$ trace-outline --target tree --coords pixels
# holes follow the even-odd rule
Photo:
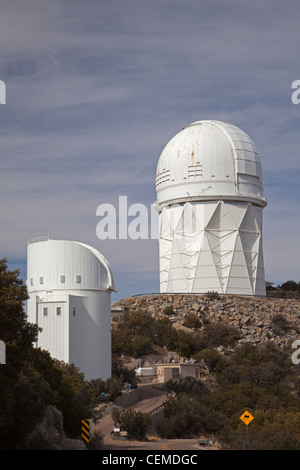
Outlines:
[[[87,380],[85,381],[84,376],[74,364],[67,364],[62,361],[53,360],[53,366],[59,368],[61,371],[61,380],[54,388],[57,394],[56,403],[57,408],[61,411],[64,417],[64,427],[65,431],[69,437],[79,437],[81,433],[81,420],[87,418],[92,418],[96,419],[100,417],[94,410],[96,403],[96,398],[92,392],[92,388]]]
[[[150,414],[137,411],[132,408],[121,409],[113,406],[111,415],[115,426],[120,427],[120,430],[127,431],[129,439],[136,439],[140,440],[145,438],[147,430],[152,423],[152,419]]]
[[[202,397],[184,392],[180,392],[175,401],[174,398],[169,398],[165,405],[165,409],[164,418],[160,425],[159,430],[161,437],[178,438],[190,438],[192,435],[207,432],[209,433],[219,431],[224,424],[224,417],[221,412],[220,412],[208,407],[203,401],[204,394]]]
[[[206,395],[210,392],[206,385],[202,382],[193,377],[188,376],[178,382],[174,382],[171,380],[167,382],[167,389],[171,390],[177,394],[184,393],[191,395],[194,395],[200,398],[202,395]]]
[[[0,264],[0,339],[6,343],[6,364],[0,366],[0,449],[15,449],[24,448],[27,437],[37,424],[43,417],[45,410],[48,405],[56,406],[63,414],[65,432],[71,437],[79,437],[81,420],[87,417],[93,417],[93,403],[90,385],[78,371],[73,364],[69,365],[53,359],[48,352],[32,346],[37,339],[38,329],[37,325],[28,323],[22,304],[28,299],[27,288],[19,277],[19,270],[13,271],[8,270],[6,259],[1,259]]]
[[[299,284],[292,280],[290,280],[285,282],[279,287],[285,291],[298,291],[299,289]]]
[[[181,330],[177,330],[176,332],[176,336],[174,340],[174,350],[182,356],[188,358],[189,358],[193,355],[194,351],[194,342],[192,334],[186,333],[185,331]]]
[[[0,367],[0,449],[11,449],[22,445],[24,438],[33,428],[37,422],[42,416],[46,406],[54,401],[55,395],[49,384],[33,365],[31,360],[33,347],[32,343],[37,340],[38,326],[27,323],[26,316],[22,304],[28,299],[27,288],[19,277],[19,270],[9,271],[7,265],[7,261],[4,257],[0,262],[0,339],[6,344],[6,364]]]
[[[194,360],[199,361],[203,360],[207,366],[210,372],[217,372],[222,370],[225,364],[225,360],[216,349],[204,349],[194,355]]]
[[[121,379],[122,385],[125,383],[129,383],[130,384],[132,388],[136,388],[138,383],[140,382],[140,380],[137,376],[134,369],[128,369],[122,362],[119,358],[120,357],[113,356],[112,361],[112,376]]]

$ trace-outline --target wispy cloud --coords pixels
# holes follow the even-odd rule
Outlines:
[[[159,155],[169,139],[183,127],[193,121],[212,118],[234,123],[250,134],[255,142],[263,163],[265,192],[269,204],[265,211],[264,221],[266,270],[275,282],[299,277],[298,235],[299,231],[299,187],[300,107],[291,103],[291,82],[299,77],[298,58],[300,3],[296,0],[283,3],[277,0],[242,2],[238,0],[187,1],[173,0],[162,1],[118,0],[112,2],[27,0],[25,9],[23,0],[2,0],[0,10],[0,78],[7,84],[7,104],[0,107],[0,133],[1,169],[0,173],[1,255],[16,260],[26,260],[26,239],[46,233],[57,237],[81,240],[98,247],[113,265],[117,281],[121,284],[120,297],[137,290],[149,291],[158,289],[158,249],[156,241],[99,241],[96,236],[96,208],[102,202],[117,203],[119,195],[127,195],[130,203],[143,202],[149,206],[155,199],[155,172]]]

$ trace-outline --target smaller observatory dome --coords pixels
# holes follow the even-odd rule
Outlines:
[[[115,279],[113,273],[109,264],[105,257],[97,250],[90,246],[80,242],[65,240],[54,240],[48,237],[40,237],[29,240],[28,245],[28,280],[30,280],[28,287],[29,293],[32,292],[60,289],[85,289],[99,291],[116,291]],[[39,279],[43,280],[42,284]],[[61,279],[63,276],[63,284]]]
[[[186,201],[217,200],[215,199],[248,201],[263,208],[267,203],[263,195],[261,162],[255,146],[251,138],[243,131],[234,125],[214,120],[204,120],[192,123],[184,128],[169,141],[162,152],[157,167],[156,180],[157,202],[158,207]]]

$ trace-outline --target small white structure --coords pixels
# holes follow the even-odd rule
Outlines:
[[[67,363],[74,363],[84,374],[86,380],[101,378],[105,380],[111,376],[111,292],[116,290],[113,274],[107,261],[99,251],[85,244],[76,241],[56,240],[43,237],[28,241],[27,254],[27,285],[29,296],[27,307],[28,322],[36,323],[43,330],[39,333],[36,346],[49,351],[51,356]]]
[[[135,368],[135,372],[137,376],[142,377],[148,376],[152,376],[156,374],[156,369],[155,369],[151,367],[140,367],[136,369]]]
[[[194,122],[186,127],[171,139],[162,152],[157,166],[156,183],[157,198],[156,207],[159,213],[160,287],[161,292],[204,293],[208,291],[216,291],[220,293],[254,295],[265,295],[265,282],[262,241],[262,210],[267,203],[263,195],[261,162],[254,144],[250,137],[240,129],[232,124],[212,120]]]

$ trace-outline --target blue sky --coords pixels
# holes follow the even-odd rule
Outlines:
[[[138,293],[159,291],[158,244],[156,240],[98,240],[96,233],[96,208],[103,203],[117,204],[119,195],[127,195],[129,204],[144,203],[149,207],[155,200],[155,174],[157,162],[164,146],[182,127],[196,120],[215,119],[233,123],[249,134],[255,142],[262,162],[265,196],[268,200],[263,223],[265,268],[269,278],[277,284],[289,279],[299,280],[299,246],[300,106],[291,102],[291,83],[299,78],[300,3],[296,0],[251,0],[147,0],[0,0],[0,79],[6,82],[7,104],[0,106],[0,212],[1,218],[0,257],[7,257],[10,268],[20,268],[22,277],[26,278],[26,248],[28,239],[43,235],[82,241],[100,250],[109,261],[115,274],[118,290],[112,300]]]

